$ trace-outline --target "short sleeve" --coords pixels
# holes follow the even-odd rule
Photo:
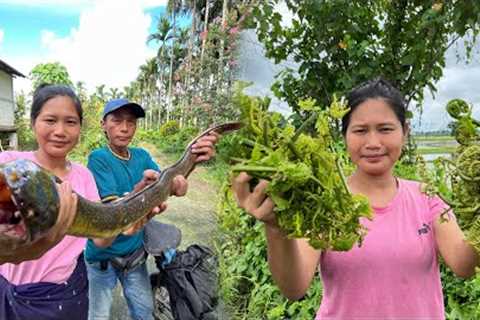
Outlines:
[[[447,214],[450,218],[456,219],[451,209],[441,198],[436,195],[435,196],[429,197],[428,198],[428,205],[429,209],[428,216],[426,217],[429,222],[433,222],[439,217],[443,214]]]
[[[86,191],[85,198],[91,201],[99,201],[100,199],[99,194],[94,177],[90,171],[86,169],[87,172],[86,177]]]
[[[145,154],[144,156],[146,157],[146,169],[151,169],[159,172],[160,170],[159,166],[157,164],[152,158],[150,154],[145,150],[143,150]]]
[[[4,163],[15,160],[16,158],[13,153],[6,151],[4,152],[0,152],[0,163]]]
[[[91,172],[93,176],[101,199],[113,196],[121,196],[118,191],[115,179],[111,179],[114,174],[111,168],[105,160],[101,158],[98,154],[92,153],[89,157],[87,167]]]

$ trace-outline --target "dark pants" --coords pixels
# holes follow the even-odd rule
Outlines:
[[[5,320],[28,320],[32,319],[39,320],[86,320],[88,315],[88,286],[87,275],[83,255],[77,259],[77,265],[71,276],[65,283],[57,284],[47,282],[43,282],[28,284],[24,284],[16,286],[8,282],[4,277],[0,275],[0,319]]]

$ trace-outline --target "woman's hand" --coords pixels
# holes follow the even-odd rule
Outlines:
[[[78,198],[76,194],[72,192],[71,186],[68,182],[64,182],[58,185],[57,186],[60,202],[60,206],[59,211],[55,225],[51,228],[45,236],[29,244],[18,246],[7,254],[0,254],[0,263],[13,263],[17,264],[24,261],[38,259],[50,249],[60,242],[65,236],[67,231],[72,224],[75,218]]]
[[[78,199],[77,194],[72,191],[71,185],[67,182],[63,182],[59,185],[57,185],[60,201],[60,207],[59,212],[56,223],[53,228],[49,231],[49,235],[47,237],[53,242],[58,243],[65,235],[67,231],[73,223],[76,215]]]
[[[249,182],[253,178],[244,172],[241,172],[238,176],[233,179],[232,184],[233,192],[236,200],[239,206],[247,211],[250,215],[263,222],[268,226],[278,228],[277,220],[273,211],[274,205],[273,201],[265,195],[265,190],[268,184],[267,180],[261,180],[254,188],[251,192]]]
[[[213,131],[207,135],[200,138],[193,144],[191,148],[191,152],[198,155],[196,161],[197,162],[207,161],[215,156],[215,150],[214,146],[216,142],[217,142],[219,138],[219,134]]]

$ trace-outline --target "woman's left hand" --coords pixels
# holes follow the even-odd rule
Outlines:
[[[216,142],[217,142],[219,138],[219,134],[213,131],[207,135],[200,138],[193,144],[191,148],[191,152],[198,155],[196,162],[208,161],[215,156],[215,150],[214,146]]]

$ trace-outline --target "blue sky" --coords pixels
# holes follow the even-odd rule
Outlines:
[[[157,45],[154,43],[146,44],[147,35],[155,30],[158,17],[165,12],[166,0],[66,0],[62,1],[46,0],[0,0],[0,58],[26,75],[38,63],[57,61],[65,65],[74,81],[84,81],[89,89],[93,89],[96,85],[104,84],[108,87],[124,87],[138,75],[138,68],[146,59],[155,55]],[[17,78],[14,84],[16,90],[28,90],[30,81]]]
[[[41,30],[50,30],[60,37],[67,37],[72,29],[78,27],[81,11],[89,8],[88,6],[72,8],[73,7],[59,7],[64,9],[60,10],[58,6],[46,5],[35,5],[14,4],[18,1],[4,1],[0,0],[0,25],[3,33],[10,36],[3,38],[2,51],[2,55],[23,55],[27,52],[33,49],[42,49],[41,44]],[[149,30],[154,32],[156,18],[165,13],[165,6],[157,6],[145,9],[145,13],[149,14],[153,18]]]

